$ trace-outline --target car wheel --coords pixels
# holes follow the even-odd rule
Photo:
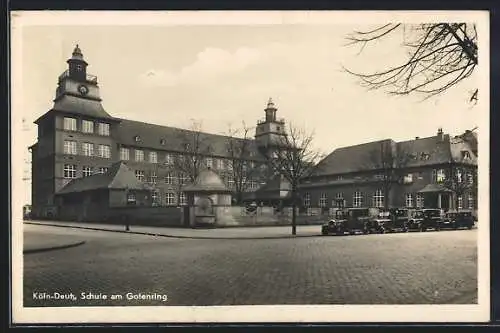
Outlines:
[[[473,226],[471,225],[467,226],[468,229],[471,230]]]

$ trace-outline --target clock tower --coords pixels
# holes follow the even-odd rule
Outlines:
[[[102,107],[98,84],[96,76],[87,73],[87,69],[88,63],[85,61],[80,47],[76,45],[72,53],[71,59],[67,59],[68,69],[61,74],[58,79],[58,85],[55,96],[53,109],[57,111],[66,111],[99,118],[112,118]]]

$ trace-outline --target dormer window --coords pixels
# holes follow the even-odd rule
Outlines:
[[[462,158],[465,160],[469,160],[471,159],[470,152],[468,151],[462,151]]]
[[[166,144],[166,140],[165,139],[161,139],[160,142],[161,145],[165,145]]]
[[[420,159],[423,160],[429,160],[430,156],[428,153],[426,153],[422,152],[420,155]]]
[[[137,136],[134,137],[134,141],[137,142],[141,142],[141,140],[140,136],[135,135]]]

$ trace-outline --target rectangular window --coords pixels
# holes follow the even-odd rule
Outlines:
[[[179,196],[179,205],[187,205],[187,198],[185,193],[183,192],[181,192]]]
[[[436,181],[437,183],[441,183],[445,181],[446,177],[445,170],[443,169],[438,169],[436,173]]]
[[[335,201],[334,206],[340,208],[345,206],[345,202],[343,192],[338,192],[335,197]]]
[[[416,196],[416,204],[417,208],[424,208],[424,199],[423,194],[419,193]]]
[[[82,123],[82,132],[87,133],[94,133],[94,123],[93,121],[83,120]]]
[[[152,184],[156,184],[157,182],[157,177],[156,172],[152,171],[150,177],[150,181]]]
[[[358,191],[355,191],[353,195],[353,207],[361,207],[363,204],[363,196],[362,192]]]
[[[77,121],[75,118],[65,117],[64,120],[64,130],[72,131],[76,131],[77,129]]]
[[[165,156],[165,164],[169,165],[173,164],[174,158],[173,160],[173,155],[168,153]]]
[[[128,148],[120,148],[120,160],[124,161],[129,160],[130,156],[130,152]]]
[[[110,124],[106,123],[98,123],[98,134],[104,136],[109,136],[110,134]]]
[[[406,207],[409,207],[407,208],[413,207],[413,195],[410,193],[406,193],[405,196],[405,201]]]
[[[76,141],[64,140],[64,153],[67,154],[72,155],[76,155],[77,153],[77,145]]]
[[[221,170],[224,169],[224,161],[221,159],[216,159],[216,164],[215,166],[216,168]]]
[[[178,178],[179,182],[179,184],[184,185],[189,181],[189,177],[188,176],[184,174],[180,174]]]
[[[212,168],[213,166],[213,162],[212,158],[208,157],[210,158],[206,158],[206,165],[208,168]]]
[[[373,206],[379,208],[383,208],[384,206],[384,195],[382,190],[376,190],[373,197]]]
[[[150,157],[149,159],[151,163],[157,163],[158,159],[157,161],[157,152],[150,152],[149,157]]]
[[[473,210],[475,208],[475,204],[474,195],[470,193],[468,195],[468,209]]]
[[[305,207],[310,207],[311,200],[310,195],[310,193],[305,193],[303,199],[303,203]]]
[[[165,201],[166,205],[174,205],[175,203],[175,198],[174,193],[169,192],[167,193],[166,193],[165,197]]]
[[[456,208],[460,209],[463,209],[463,199],[462,195],[459,195],[458,198],[458,207]]]
[[[404,178],[404,184],[409,184],[413,182],[413,174],[410,173],[410,174],[405,175]]]
[[[135,170],[135,174],[136,178],[140,181],[143,181],[144,179],[144,171],[142,170]]]
[[[72,179],[76,178],[76,165],[69,164],[65,164],[64,166],[63,173],[64,178],[68,179]]]
[[[98,173],[100,174],[104,174],[108,171],[108,167],[99,167],[98,169]]]
[[[111,157],[110,150],[110,146],[108,145],[99,145],[98,148],[98,156],[104,158],[109,158]]]
[[[136,203],[136,197],[134,193],[128,193],[127,196],[127,204],[130,205],[135,205]]]
[[[89,166],[84,166],[82,169],[83,178],[84,177],[91,176],[93,173],[93,168]]]
[[[135,150],[135,161],[137,161],[142,162],[144,159],[144,152],[141,150]]]
[[[230,190],[231,189],[234,187],[234,180],[232,176],[228,176],[227,183],[227,184]]]
[[[167,173],[165,176],[165,183],[168,184],[172,184],[173,182],[173,177],[171,173]]]
[[[82,144],[82,152],[84,156],[94,156],[94,144],[92,143],[85,142],[83,143]]]
[[[152,190],[151,196],[152,200],[152,204],[155,206],[159,205],[159,204],[161,201],[159,191],[155,191],[157,190],[153,191]]]
[[[467,175],[467,181],[469,186],[474,184],[474,176],[472,172],[468,172]]]
[[[319,207],[326,207],[327,205],[327,199],[328,201],[327,193],[321,193],[319,200]]]

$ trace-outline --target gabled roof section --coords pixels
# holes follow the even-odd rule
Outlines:
[[[121,119],[120,125],[117,130],[117,141],[122,145],[149,149],[179,152],[184,152],[183,144],[189,141],[189,139],[194,137],[198,132],[172,127],[164,126],[136,121]],[[228,140],[246,140],[241,138],[232,138],[227,136],[203,132],[199,132],[200,139],[204,146],[210,146],[211,155],[222,157],[230,157],[228,150]],[[256,142],[252,139],[246,139],[248,142],[248,150],[253,153],[252,159],[261,159],[257,147]],[[135,137],[138,137],[138,142]]]
[[[410,159],[406,162],[406,167],[413,167],[448,163],[451,161],[450,140],[449,135],[444,135],[442,139],[437,136],[422,138],[400,142],[398,144],[398,150],[400,153],[410,155]]]
[[[314,176],[319,176],[340,174],[353,173],[372,169],[376,169],[380,162],[374,159],[378,159],[381,154],[379,154],[382,144],[386,147],[391,147],[395,142],[391,140],[388,139],[340,148],[336,149],[326,157],[318,163],[315,169]]]
[[[102,174],[97,174],[86,177],[74,179],[59,191],[57,194],[64,194],[89,191],[103,189],[121,189],[144,190],[148,190],[150,189],[148,185],[138,180],[128,166],[122,161],[120,161],[112,165],[106,173]]]

